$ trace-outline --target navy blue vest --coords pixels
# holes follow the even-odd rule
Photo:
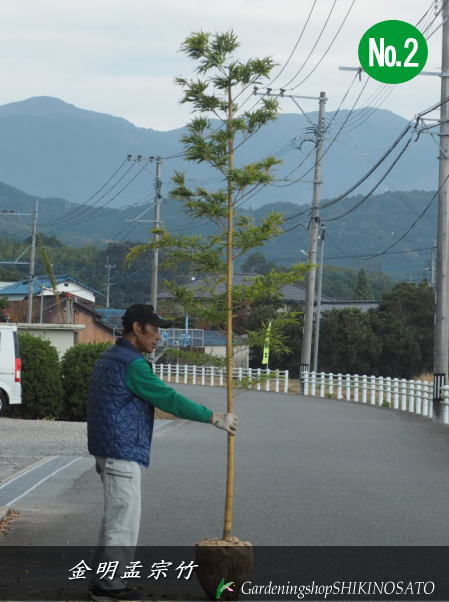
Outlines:
[[[103,352],[96,364],[90,381],[88,399],[87,421],[88,433],[88,449],[90,454],[97,456],[133,461],[148,467],[150,459],[150,449],[153,429],[154,415],[154,406],[136,396],[126,385],[126,369],[132,361],[143,357],[130,342],[124,339],[118,339],[115,345]]]

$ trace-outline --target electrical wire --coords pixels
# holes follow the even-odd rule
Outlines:
[[[304,68],[307,63],[312,55],[322,36],[325,30],[334,10],[338,0],[333,0],[333,3],[321,30],[311,50],[304,61],[299,69],[290,80],[283,85],[281,89],[287,90],[289,85],[295,80]]]
[[[67,214],[51,222],[40,224],[43,226],[56,226],[59,228],[61,225],[63,230],[66,225],[70,226],[73,223],[78,223],[78,219],[87,211],[88,213],[110,193],[126,176],[133,168],[135,164],[132,164],[118,180],[102,195],[93,203],[89,205],[82,204]],[[111,201],[106,201],[101,207],[105,206]],[[93,212],[94,213],[99,209],[94,209]]]
[[[323,135],[325,135],[327,131],[329,131],[333,123],[341,109],[343,103],[350,91],[352,87],[358,76],[357,72],[354,77],[346,91],[336,111],[333,115],[329,123],[326,127]],[[301,162],[296,165],[291,171],[278,181],[285,181],[303,165],[316,149],[313,147],[306,155]],[[284,187],[274,183],[268,184],[276,187]],[[351,109],[350,113],[354,110],[356,102]],[[323,153],[323,157],[326,154],[327,150]],[[332,142],[332,145],[335,141],[335,138]],[[295,183],[299,180],[296,180],[292,183]],[[348,115],[345,120],[349,119]],[[339,134],[339,131],[336,136],[336,138]],[[361,94],[360,92],[359,97],[360,99]],[[311,172],[309,171],[305,175]]]
[[[322,158],[327,154],[334,143],[340,134],[353,111],[361,96],[367,84],[368,80],[366,80],[364,85],[359,93],[348,114],[337,132],[329,144],[324,150],[321,156]],[[277,187],[285,187],[290,186],[304,179],[314,168],[314,166],[312,166],[298,178],[286,184],[281,184]]]
[[[333,199],[325,202],[321,204],[321,208],[323,209],[337,203],[348,196],[352,192],[357,188],[380,166],[396,147],[402,139],[410,130],[412,126],[409,122],[407,125],[399,135],[387,149],[384,153],[368,171],[368,172],[347,190]],[[411,136],[410,139],[406,146],[407,148],[411,140]]]
[[[72,210],[62,218],[60,218],[52,222],[40,224],[45,226],[48,225],[52,225],[66,219],[72,214],[76,214],[81,208],[90,207],[89,202],[100,192],[104,189],[118,173],[127,161],[125,158],[119,166],[102,186],[98,189],[83,203],[78,205]]]
[[[312,75],[322,62],[329,52],[340,32],[346,22],[349,15],[355,3],[355,0],[353,0],[347,11],[340,25],[332,39],[330,43],[320,58],[311,71],[298,83],[293,87],[289,90],[294,90],[303,84]]]
[[[104,207],[108,205],[126,190],[132,183],[142,172],[145,168],[145,163],[138,172],[114,195],[109,199],[105,201],[102,205],[98,207],[89,215],[85,216],[81,219],[76,218],[75,220],[70,222],[64,223],[56,228],[46,233],[49,234],[84,223],[93,219],[97,219],[99,217],[103,217],[103,213],[99,213]]]
[[[391,164],[385,173],[372,188],[367,194],[363,196],[361,200],[356,203],[355,205],[345,212],[337,216],[322,219],[321,222],[327,222],[336,221],[348,215],[354,211],[358,208],[367,200],[371,197],[371,196],[394,168],[406,151],[412,141],[412,135],[410,137],[400,152]],[[322,207],[324,209],[324,203]]]
[[[384,93],[384,97],[380,99],[377,105],[373,107],[367,107],[353,117],[353,123],[348,124],[350,128],[346,130],[342,133],[353,131],[367,122],[384,103],[396,88],[396,86],[382,84],[375,93],[374,97],[379,96],[379,99]],[[425,36],[426,31],[431,27],[441,12],[442,8],[432,17],[430,22],[426,25],[422,23],[422,32]],[[431,5],[421,18],[414,26],[417,27],[433,7]],[[425,39],[429,39],[434,32]],[[369,104],[374,101],[368,101],[366,102]],[[363,111],[367,111],[364,115]]]
[[[393,248],[406,237],[409,233],[424,216],[430,208],[433,203],[435,199],[438,195],[442,187],[447,181],[449,178],[449,174],[445,179],[440,185],[438,189],[434,194],[424,209],[416,219],[404,233],[393,243],[389,246],[382,252],[371,255],[370,258],[371,259],[384,255]]]
[[[317,2],[317,0],[314,0],[311,8],[306,19],[305,23],[295,44],[288,58],[280,70],[277,74],[268,84],[269,87],[276,81],[283,72],[289,63],[293,56],[303,36],[311,17]]]

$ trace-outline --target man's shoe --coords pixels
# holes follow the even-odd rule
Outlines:
[[[99,586],[96,586],[88,592],[91,599],[98,602],[106,602],[115,600],[134,601],[143,599],[143,594],[141,588],[133,587],[128,587],[119,589],[111,590],[104,589]]]

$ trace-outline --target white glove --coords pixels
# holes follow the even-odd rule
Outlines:
[[[237,416],[233,413],[220,413],[214,412],[212,418],[211,423],[218,428],[228,431],[230,434],[234,435],[236,431],[238,424],[238,420]]]

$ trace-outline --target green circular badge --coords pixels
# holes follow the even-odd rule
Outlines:
[[[361,39],[358,48],[358,56],[361,65],[368,75],[377,81],[394,84],[406,82],[418,75],[424,67],[428,56],[428,49],[426,40],[420,31],[412,25],[406,22],[398,20],[388,20],[380,22],[368,29]]]

